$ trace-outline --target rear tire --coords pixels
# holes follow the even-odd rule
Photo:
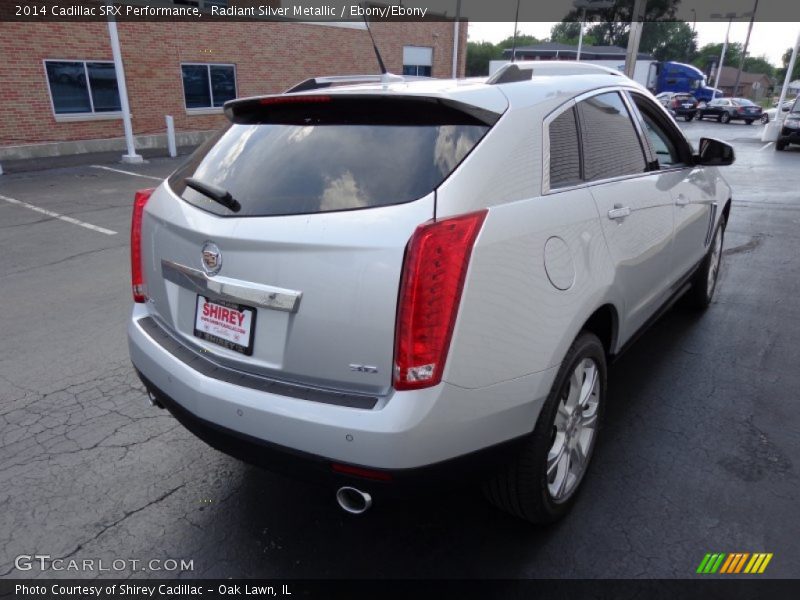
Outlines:
[[[718,282],[723,250],[725,224],[724,220],[719,223],[710,245],[709,250],[700,267],[692,279],[692,286],[686,297],[689,306],[698,310],[704,310],[711,304]]]
[[[731,115],[727,112],[723,112],[719,117],[719,121],[724,124],[725,124],[729,123],[731,119]]]
[[[770,119],[768,114],[763,114],[760,120],[762,124],[768,124]]]
[[[777,140],[776,143],[775,147],[777,151],[781,151],[785,150],[786,146],[786,142],[781,140]]]
[[[690,113],[684,116],[685,121],[688,122],[692,121],[694,119],[694,115]]]
[[[565,516],[574,502],[589,465],[597,438],[605,403],[607,371],[605,349],[595,334],[584,331],[573,342],[557,374],[551,390],[541,410],[533,432],[524,442],[517,457],[483,486],[488,500],[503,511],[533,523],[551,523]]]

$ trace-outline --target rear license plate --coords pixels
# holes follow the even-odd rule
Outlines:
[[[194,336],[249,356],[252,355],[256,312],[255,308],[228,302],[216,300],[212,301],[199,294],[197,298],[194,331]]]
[[[682,106],[685,108],[692,108],[692,104],[690,103],[684,103]]]

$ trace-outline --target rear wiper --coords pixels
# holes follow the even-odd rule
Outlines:
[[[217,186],[199,180],[188,176],[184,181],[186,185],[229,209],[233,212],[238,212],[241,208],[240,203],[226,190]]]

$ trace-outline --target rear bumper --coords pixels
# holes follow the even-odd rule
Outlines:
[[[149,335],[141,326],[141,321],[148,316],[146,305],[135,305],[128,331],[130,355],[133,363],[150,389],[164,399],[163,403],[191,430],[220,450],[248,461],[274,468],[274,460],[260,456],[275,448],[303,456],[306,462],[336,462],[378,469],[402,471],[435,465],[524,436],[532,430],[556,373],[556,368],[477,390],[460,388],[446,383],[424,390],[394,393],[372,409],[330,404],[258,390],[205,374],[197,369],[197,362],[179,360]],[[223,441],[232,437],[247,442],[243,447]]]
[[[528,436],[523,436],[460,457],[423,467],[404,469],[383,469],[375,470],[381,477],[344,473],[334,470],[330,459],[276,444],[219,426],[196,416],[160,390],[142,375],[138,373],[144,385],[162,406],[166,409],[185,427],[199,438],[217,450],[246,462],[289,477],[332,487],[348,485],[372,493],[391,495],[396,492],[405,494],[416,488],[428,490],[433,487],[454,485],[479,481],[510,459]]]

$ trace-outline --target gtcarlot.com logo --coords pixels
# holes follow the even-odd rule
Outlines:
[[[44,572],[49,571],[86,572],[118,572],[135,571],[165,572],[194,571],[193,559],[174,559],[170,558],[162,559],[68,559],[52,558],[51,555],[37,554],[35,555],[18,555],[15,560],[15,567],[20,571],[38,570]]]
[[[701,574],[762,574],[766,569],[773,556],[773,553],[707,553],[697,568],[696,573]]]

